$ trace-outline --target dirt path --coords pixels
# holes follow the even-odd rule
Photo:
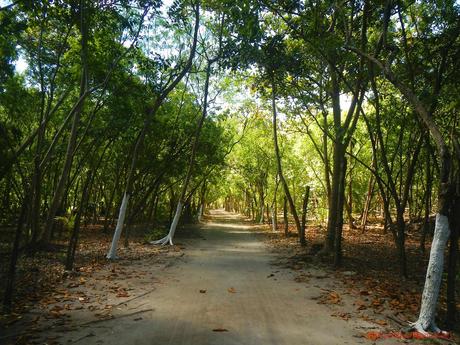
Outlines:
[[[20,321],[0,335],[0,344],[70,344],[229,345],[264,345],[347,344],[372,343],[361,336],[367,331],[376,329],[376,324],[357,318],[347,316],[353,305],[353,297],[340,290],[340,285],[332,275],[309,264],[291,269],[283,268],[283,258],[269,249],[257,227],[232,214],[217,209],[208,218],[208,222],[198,226],[180,230],[175,247],[156,247],[154,253],[151,246],[144,247],[152,255],[137,260],[125,259],[108,264],[96,272],[81,275],[67,281]],[[320,304],[325,297],[340,298],[330,303]],[[393,338],[379,344],[399,344]]]
[[[163,271],[164,275],[162,281],[153,292],[129,302],[129,306],[113,319],[89,324],[61,336],[58,343],[105,344],[117,344],[204,345],[208,344],[225,345],[236,344],[253,345],[340,344],[355,344],[366,340],[356,338],[357,333],[352,324],[330,316],[330,311],[325,305],[319,305],[315,299],[320,293],[319,287],[306,287],[295,282],[291,271],[273,266],[274,254],[270,254],[257,232],[236,216],[222,211],[214,211],[209,222],[202,226],[199,231],[176,240],[186,246],[186,253],[180,262]]]

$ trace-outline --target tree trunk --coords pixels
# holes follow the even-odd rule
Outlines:
[[[284,196],[283,203],[283,215],[284,227],[284,231],[285,237],[288,237],[289,235],[289,231],[288,212],[288,204],[286,196]]]
[[[143,144],[146,134],[149,129],[155,115],[158,110],[171,91],[176,87],[190,69],[195,55],[198,37],[199,22],[200,18],[199,10],[199,6],[197,3],[195,11],[195,23],[192,47],[186,64],[179,74],[175,78],[161,93],[156,100],[154,105],[148,112],[141,131],[136,142],[134,150],[125,190],[122,204],[120,210],[117,224],[110,249],[107,255],[107,259],[117,259],[116,253],[119,239],[123,228],[123,224],[125,217],[129,199],[132,192],[135,171],[136,169],[139,152]]]
[[[156,218],[157,207],[159,196],[159,191],[161,184],[161,179],[158,179],[153,194],[151,198],[150,205],[146,215],[145,221],[153,225],[154,221]]]
[[[365,204],[361,220],[362,231],[365,232],[366,227],[371,203],[374,191],[375,183],[375,179],[373,175],[371,175],[369,179],[366,198]]]
[[[116,259],[117,257],[116,252],[119,239],[120,238],[126,215],[126,211],[128,204],[128,203],[130,196],[125,192],[123,196],[122,202],[120,207],[119,216],[118,218],[116,227],[112,241],[111,246],[107,255],[107,259]]]
[[[452,161],[445,139],[430,113],[422,102],[417,97],[412,90],[398,80],[389,67],[383,64],[377,59],[358,50],[351,49],[370,60],[382,70],[384,75],[403,95],[411,104],[419,118],[429,130],[431,136],[436,144],[437,149],[440,159],[440,166],[438,196],[438,211],[436,215],[436,220],[434,236],[431,248],[430,257],[422,297],[420,313],[418,319],[412,326],[419,331],[424,332],[431,330],[440,331],[435,322],[435,313],[442,279],[444,252],[450,234],[449,221],[449,210],[452,206],[452,200],[449,194],[452,188],[450,177]]]
[[[72,271],[74,264],[75,254],[77,246],[80,229],[80,224],[82,215],[85,211],[88,200],[88,188],[93,177],[91,170],[87,174],[86,180],[83,187],[82,194],[80,202],[75,218],[71,236],[68,244],[66,261],[65,268],[68,271]]]
[[[334,247],[334,267],[340,267],[342,263],[342,241],[343,219],[343,209],[345,201],[345,184],[347,165],[347,161],[345,157],[343,157],[343,161],[341,162],[339,180],[338,190],[337,211],[338,209],[336,224],[335,236]]]
[[[11,311],[13,294],[14,292],[14,282],[17,264],[19,257],[19,248],[21,240],[25,219],[27,214],[27,210],[29,202],[28,200],[23,200],[22,204],[21,211],[16,230],[10,260],[8,274],[6,278],[6,284],[4,294],[3,303],[3,307],[4,313],[10,313]],[[25,194],[27,196],[27,190]]]
[[[434,236],[431,248],[429,263],[427,271],[420,312],[418,320],[414,323],[414,327],[422,331],[433,330],[431,331],[439,332],[439,328],[435,325],[435,319],[436,307],[439,295],[442,277],[444,258],[444,250],[450,234],[448,217],[442,214],[438,213],[436,215],[436,224]]]
[[[305,193],[303,198],[302,213],[302,222],[301,220],[302,236],[306,237],[305,236],[306,226],[307,220],[307,216],[308,204],[310,192],[310,186],[306,186]]]
[[[454,203],[454,206],[451,212],[451,231],[449,251],[447,273],[447,304],[446,325],[452,331],[457,323],[457,312],[456,293],[457,267],[459,247],[460,210],[460,197],[457,193]]]
[[[277,231],[277,220],[275,208],[276,207],[272,206],[271,211],[272,228],[272,231],[275,232]]]
[[[175,233],[182,211],[183,206],[186,198],[188,188],[192,175],[193,170],[195,163],[195,159],[201,131],[207,114],[208,99],[209,85],[210,77],[212,69],[212,65],[217,59],[217,58],[210,60],[208,60],[204,90],[204,95],[202,111],[198,124],[196,131],[195,136],[192,143],[192,149],[191,153],[188,167],[186,175],[177,206],[175,215],[170,227],[169,233],[163,238],[159,240],[150,242],[152,244],[159,244],[164,245],[168,243],[173,246],[173,240]]]
[[[353,210],[353,168],[350,168],[348,186],[348,195],[346,205],[347,216],[348,220],[348,224],[350,229],[356,229],[356,226],[354,225]]]
[[[112,213],[113,206],[112,205],[114,201],[115,196],[118,189],[119,182],[119,178],[121,174],[117,173],[116,175],[115,184],[108,201],[106,205],[106,208],[104,222],[102,233],[106,233],[108,232],[109,222],[108,222],[111,217]]]
[[[341,188],[341,180],[342,172],[341,170],[345,163],[345,155],[344,157],[345,150],[344,145],[339,141],[342,139],[336,138],[334,143],[333,160],[333,170],[331,188],[331,196],[329,205],[329,209],[326,241],[322,252],[328,253],[331,252],[334,247],[334,243],[337,236],[336,233],[339,222],[339,218],[343,212],[343,203],[339,201],[345,197],[341,195],[342,190],[344,193],[344,188]],[[342,208],[340,209],[340,204]]]
[[[277,225],[278,221],[277,216],[277,194],[278,184],[278,180],[276,179],[275,183],[275,187],[273,200],[271,209],[272,217],[272,228],[273,232],[276,232],[277,230]]]
[[[67,183],[72,165],[76,144],[79,124],[84,105],[84,99],[87,94],[88,73],[87,58],[87,46],[88,34],[87,15],[85,7],[85,2],[81,2],[80,12],[81,20],[80,26],[81,42],[81,77],[79,99],[76,107],[73,108],[74,110],[72,125],[66,152],[64,163],[60,177],[49,208],[47,219],[45,225],[44,241],[47,242],[51,241],[52,228],[54,224],[54,219],[57,211],[62,201],[64,189]]]
[[[34,171],[32,181],[32,187],[30,213],[29,221],[31,226],[32,241],[29,245],[29,253],[33,253],[35,249],[40,231],[40,213],[42,178],[42,171],[40,166],[41,158],[41,152],[44,139],[47,121],[44,120],[50,115],[45,112],[45,101],[44,78],[41,58],[43,27],[40,32],[39,47],[39,56],[38,60],[40,80],[41,104],[41,108],[37,138],[37,142],[35,150],[34,163]]]
[[[267,221],[267,223],[270,223],[271,221],[270,212],[271,214],[270,209],[268,202],[265,206]]]
[[[259,224],[263,224],[265,219],[264,220],[265,216],[264,218],[265,207],[263,199],[261,199],[260,206],[260,207]]]
[[[306,240],[302,233],[301,225],[294,202],[290,193],[288,185],[284,177],[282,169],[281,158],[279,150],[278,142],[277,129],[277,121],[276,98],[276,92],[275,83],[272,79],[272,97],[273,127],[273,134],[275,150],[275,158],[276,156],[278,174],[280,181],[282,184],[284,189],[285,195],[289,203],[290,209],[294,219],[295,224],[298,232],[300,244],[305,247],[306,244]]]
[[[330,164],[329,158],[328,141],[328,129],[327,112],[323,110],[323,125],[324,129],[323,134],[323,145],[324,167],[324,173],[326,185],[327,199],[329,203],[331,197]]]
[[[407,264],[405,248],[405,230],[406,226],[404,218],[404,210],[397,210],[397,217],[396,221],[397,231],[397,242],[396,244],[398,253],[398,257],[400,272],[401,277],[407,277]]]
[[[422,228],[422,233],[420,239],[420,249],[422,253],[425,253],[425,245],[426,237],[430,229],[431,224],[430,221],[431,202],[432,190],[432,177],[430,159],[430,155],[428,155],[426,165],[426,188],[424,202],[424,218]]]

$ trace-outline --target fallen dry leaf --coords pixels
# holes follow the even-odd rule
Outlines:
[[[451,335],[447,332],[433,333],[423,334],[419,332],[406,332],[408,333],[400,332],[396,332],[384,333],[378,332],[372,331],[374,332],[368,332],[365,334],[365,338],[374,341],[378,339],[388,339],[392,338],[399,339],[442,339],[449,340]]]
[[[373,341],[375,341],[381,337],[381,336],[380,332],[367,332],[365,336],[366,339]]]
[[[228,292],[231,293],[236,293],[236,289],[232,287],[230,287],[229,289],[228,287]]]
[[[386,326],[388,323],[384,320],[377,320],[374,322],[382,326]]]
[[[122,289],[119,289],[116,295],[116,297],[122,298],[125,297],[129,297],[129,296],[128,292],[124,289],[120,288]]]

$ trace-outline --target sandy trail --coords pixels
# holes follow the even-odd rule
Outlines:
[[[106,344],[217,345],[243,344],[247,345],[346,344],[354,344],[364,340],[356,338],[356,332],[350,324],[340,319],[332,317],[327,307],[311,298],[319,295],[319,289],[302,285],[293,281],[292,272],[270,265],[276,257],[268,251],[259,234],[239,217],[217,209],[212,213],[211,220],[194,233],[177,240],[187,246],[185,259],[164,271],[165,279],[154,292],[131,302],[129,311],[153,310],[129,316],[88,325],[75,332],[71,332],[60,339],[64,343]]]

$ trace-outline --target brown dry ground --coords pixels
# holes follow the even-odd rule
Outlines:
[[[354,314],[365,319],[369,316],[369,310],[378,314],[383,313],[403,328],[417,319],[429,256],[429,249],[431,239],[427,237],[425,253],[421,253],[419,246],[420,240],[418,231],[411,231],[407,232],[406,247],[408,278],[403,278],[400,274],[396,250],[391,233],[384,233],[380,220],[375,220],[364,231],[360,228],[350,229],[348,225],[344,225],[343,238],[343,263],[341,267],[330,272],[336,279],[340,281],[350,294],[359,297],[354,306]],[[324,241],[325,229],[315,226],[311,226],[306,230],[308,246],[304,248],[300,247],[294,228],[290,228],[290,236],[286,238],[281,232],[276,233],[268,232],[269,242],[273,250],[282,254],[287,260],[290,266],[295,268],[297,263],[313,263],[327,269],[332,268],[332,258],[316,255],[318,248]],[[445,320],[446,304],[446,289],[445,280],[441,293],[438,311],[438,325],[442,326]],[[457,281],[457,310],[460,310],[460,281]],[[454,332],[460,331],[459,323]]]

